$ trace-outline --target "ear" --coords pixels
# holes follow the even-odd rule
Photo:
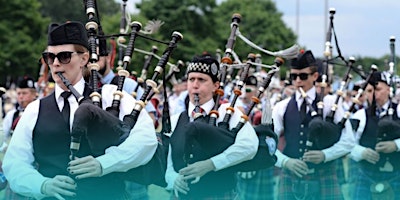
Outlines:
[[[213,92],[214,90],[214,92],[219,88],[220,82],[218,81],[217,80],[214,84]]]
[[[81,59],[81,63],[80,61],[81,66],[83,66],[87,65],[87,64],[89,61],[89,54],[90,53],[87,52],[83,53]]]
[[[317,73],[316,71],[315,73],[313,73],[312,77],[314,82],[318,79],[319,75],[318,71]]]

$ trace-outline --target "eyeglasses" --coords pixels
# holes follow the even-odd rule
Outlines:
[[[75,52],[67,51],[63,51],[56,54],[49,52],[43,52],[42,55],[43,58],[48,65],[53,64],[55,59],[56,57],[61,64],[66,64],[70,63],[71,59],[73,53],[77,53],[80,54],[84,52]]]
[[[251,88],[245,88],[245,92],[248,93],[253,91],[253,89]]]
[[[302,73],[298,74],[294,73],[291,73],[290,76],[291,80],[296,80],[298,76],[300,79],[300,80],[304,80],[303,81],[308,79],[308,76],[314,74],[312,73]]]

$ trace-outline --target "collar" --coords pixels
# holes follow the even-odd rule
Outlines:
[[[111,83],[111,82],[115,76],[116,75],[112,72],[114,71],[110,71],[109,73],[102,77],[102,82],[103,84],[107,84]]]
[[[83,94],[83,93],[85,86],[85,82],[83,78],[81,78],[81,80],[76,83],[73,87],[76,89],[79,94]],[[61,98],[62,100],[61,93],[65,91],[57,84],[56,83],[55,90],[55,95],[56,99],[60,99]]]
[[[389,106],[389,101],[387,101],[382,107],[383,110],[387,111]],[[377,110],[379,108],[378,104],[377,106]]]
[[[306,92],[308,99],[312,101],[311,102],[315,100],[316,96],[316,90],[314,85],[312,88],[311,88],[307,91]],[[300,90],[296,90],[295,95],[296,101],[302,101],[303,98],[302,97],[300,92],[298,91]]]
[[[213,108],[215,103],[214,104],[214,100],[212,97],[211,99],[202,105],[199,106],[208,114],[212,109]],[[194,110],[195,106],[193,103],[189,101],[188,110],[188,114],[190,117],[193,110]]]

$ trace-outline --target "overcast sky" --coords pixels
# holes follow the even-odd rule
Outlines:
[[[335,27],[340,49],[345,57],[352,56],[362,56],[379,57],[390,53],[389,44],[389,40],[390,36],[395,36],[397,40],[396,43],[396,49],[398,49],[400,38],[400,0],[317,0],[273,0],[276,4],[279,11],[283,13],[283,19],[287,25],[298,35],[298,44],[312,50],[315,56],[319,57],[323,56],[324,47],[329,19],[329,8],[335,8],[336,12],[333,23]],[[134,2],[140,2],[140,0],[128,0],[128,10],[134,11]],[[336,47],[333,43],[333,56],[337,55]],[[217,0],[218,3],[223,0]],[[332,43],[334,41],[332,36]]]
[[[298,43],[305,46],[313,51],[316,56],[323,56],[324,47],[327,30],[327,26],[329,21],[329,8],[335,8],[336,12],[333,21],[341,51],[344,56],[364,56],[379,57],[390,53],[389,44],[389,40],[390,36],[396,36],[396,50],[398,49],[400,38],[400,0],[334,0],[275,0],[278,10],[284,14],[283,19],[290,28],[296,33],[298,29]],[[334,45],[333,54],[337,55],[336,45]],[[297,18],[297,5],[299,5],[298,14]]]

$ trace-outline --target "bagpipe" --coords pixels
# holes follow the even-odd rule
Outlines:
[[[391,54],[389,64],[389,69],[388,73],[390,76],[389,81],[390,79],[390,89],[389,106],[387,110],[387,114],[379,120],[378,125],[378,129],[377,142],[384,141],[389,141],[394,140],[400,138],[400,128],[399,119],[397,115],[393,116],[396,112],[395,111],[394,105],[395,105],[392,100],[395,93],[395,89],[396,87],[394,79],[394,74],[396,61],[395,48],[395,37],[393,36],[391,37],[390,38],[390,48]]]
[[[140,113],[146,104],[146,99],[150,92],[158,87],[156,80],[160,74],[162,74],[172,52],[177,47],[177,43],[184,37],[178,32],[173,32],[171,40],[167,43],[168,46],[163,53],[155,69],[155,72],[151,80],[146,80],[146,87],[144,92],[140,99],[136,101],[133,109],[131,113],[124,116],[123,120],[119,120],[119,112],[120,102],[123,97],[122,87],[125,79],[129,74],[126,69],[130,62],[134,48],[135,39],[138,37],[141,26],[140,22],[131,22],[131,29],[130,38],[123,58],[122,69],[119,70],[118,85],[111,106],[103,110],[101,105],[101,96],[99,92],[97,76],[98,64],[96,64],[98,56],[96,49],[96,39],[101,40],[106,38],[106,36],[97,34],[96,31],[98,27],[96,20],[99,21],[99,17],[96,14],[97,8],[94,0],[86,0],[85,5],[89,20],[86,26],[89,36],[89,50],[91,55],[88,66],[91,70],[91,76],[90,87],[93,91],[89,99],[85,96],[80,95],[69,82],[61,73],[57,74],[78,101],[79,105],[74,116],[74,120],[72,125],[70,149],[71,153],[70,159],[74,159],[80,147],[81,138],[85,137],[88,141],[92,156],[96,157],[104,154],[106,149],[111,146],[115,146],[120,144],[127,138],[137,122]],[[154,184],[164,187],[166,183],[164,179],[166,167],[167,149],[161,140],[159,140],[157,149],[151,160],[146,164],[132,169],[122,174],[121,178],[145,185]],[[166,132],[155,133],[160,139]],[[103,47],[99,41],[99,48],[101,53]],[[169,119],[169,112],[166,112],[164,117]],[[168,123],[162,131],[168,131]],[[170,122],[166,118],[165,122]]]
[[[224,89],[227,73],[227,68],[233,64],[232,58],[234,54],[233,47],[238,33],[238,28],[241,17],[239,14],[234,14],[232,18],[231,31],[226,47],[224,55],[221,59],[219,79],[220,81],[219,87],[215,93],[215,104],[208,116],[204,117],[199,113],[197,118],[186,127],[187,136],[185,140],[184,160],[188,164],[207,159],[221,153],[234,143],[237,134],[248,121],[251,110],[261,101],[260,99],[268,87],[275,72],[279,71],[279,67],[284,63],[283,59],[279,57],[276,58],[267,76],[259,86],[256,96],[252,96],[252,103],[248,112],[242,116],[236,127],[229,127],[229,122],[235,110],[235,104],[236,100],[241,94],[241,90],[247,77],[249,67],[255,64],[255,54],[249,54],[248,59],[244,65],[241,75],[233,92],[234,96],[230,104],[226,109],[226,114],[221,122],[217,123],[219,116],[218,110],[220,106],[219,102],[224,95]],[[254,128],[258,135],[260,144],[256,155],[252,160],[246,161],[234,166],[228,168],[229,170],[238,171],[252,171],[266,168],[274,165],[276,161],[275,150],[271,151],[268,147],[266,140],[267,137],[272,138],[277,142],[277,137],[270,125],[265,124]],[[293,55],[292,50],[282,51],[279,55]],[[277,53],[272,54],[277,56]]]
[[[358,73],[363,79],[369,79],[354,66],[355,61],[354,57],[351,57],[347,60],[344,59],[341,53],[335,31],[333,21],[334,15],[336,12],[334,8],[331,8],[329,12],[330,16],[330,21],[326,38],[324,54],[325,58],[322,64],[322,81],[320,84],[321,89],[319,95],[317,95],[317,111],[311,114],[312,118],[308,125],[309,131],[306,144],[307,150],[322,150],[331,147],[337,142],[338,142],[341,136],[341,132],[344,126],[345,121],[349,118],[351,113],[354,112],[355,106],[360,103],[358,100],[366,86],[366,83],[358,92],[358,96],[352,99],[353,103],[350,109],[345,114],[345,115],[340,122],[335,122],[335,114],[340,105],[339,103],[345,94],[345,90],[348,86],[352,78],[351,71]],[[335,64],[334,60],[335,58],[332,58],[332,44],[331,46],[332,34],[334,37],[338,54],[337,58],[339,58],[344,62],[347,69],[340,83],[340,87],[336,92],[336,97],[333,105],[332,105],[330,110],[325,117],[323,112],[324,108],[324,104],[325,90],[328,84],[329,66],[331,64]],[[303,90],[303,97],[307,97]],[[314,110],[310,104],[308,108]]]

